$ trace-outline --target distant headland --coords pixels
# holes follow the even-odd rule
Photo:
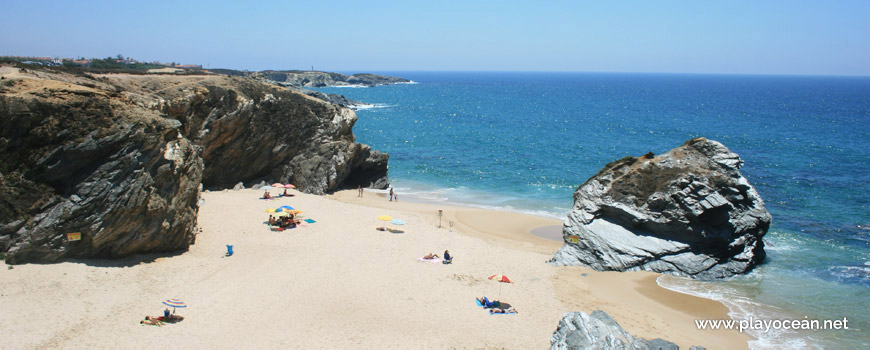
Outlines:
[[[63,68],[98,73],[169,74],[212,74],[245,77],[268,83],[289,87],[363,86],[367,87],[403,83],[413,83],[407,79],[382,75],[363,73],[350,75],[339,73],[311,70],[271,70],[257,71],[226,69],[219,68],[213,69],[204,69],[201,64],[181,64],[174,62],[142,61],[119,54],[113,57],[99,58],[69,58],[25,56],[0,56],[0,62],[13,62],[26,65]]]

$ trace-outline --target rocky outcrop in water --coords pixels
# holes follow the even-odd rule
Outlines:
[[[552,350],[592,349],[597,350],[622,350],[626,349],[637,350],[677,350],[678,346],[671,342],[660,339],[647,340],[633,336],[626,331],[605,312],[601,310],[595,310],[591,315],[583,312],[574,312],[566,313],[560,321],[556,330],[550,339]]]
[[[342,188],[368,187],[385,188],[388,156],[355,142],[351,129],[357,118],[351,110],[289,90],[244,78],[220,76],[168,76],[113,74],[96,76],[1,66],[0,78],[0,249],[8,263],[51,262],[67,258],[115,258],[140,253],[179,251],[188,247],[193,239],[200,188],[228,189],[240,182],[247,184],[281,182],[294,183],[301,191],[319,194]],[[81,240],[67,240],[67,233],[81,233]]]
[[[744,161],[720,143],[698,137],[662,155],[648,154],[639,158],[627,157],[609,164],[578,188],[574,195],[574,208],[565,221],[563,232],[565,243],[550,261],[558,265],[586,265],[598,270],[645,270],[704,279],[724,277],[747,272],[765,258],[762,239],[769,227],[771,218],[757,192],[738,171]]]

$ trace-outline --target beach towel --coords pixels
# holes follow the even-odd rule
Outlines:
[[[484,305],[481,301],[476,298],[475,299],[475,303],[480,307],[484,307]]]
[[[428,259],[423,259],[422,257],[417,259],[419,260],[417,261],[425,262],[436,263],[440,263],[441,261],[441,259],[440,258]]]
[[[509,315],[518,314],[515,312],[499,313],[490,313],[492,312],[488,313],[491,315],[507,315],[511,314]]]
[[[316,223],[316,221],[312,219],[305,219],[304,221],[308,223]]]

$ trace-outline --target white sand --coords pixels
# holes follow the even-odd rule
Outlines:
[[[735,332],[695,330],[693,319],[701,317],[726,318],[726,309],[719,303],[658,288],[651,273],[602,273],[580,268],[554,267],[545,263],[561,243],[529,234],[532,229],[560,223],[556,221],[513,213],[445,207],[445,220],[455,220],[457,233],[437,226],[436,206],[390,201],[370,193],[363,199],[356,198],[356,190],[325,197],[301,194],[268,202],[256,199],[263,192],[252,190],[203,193],[205,201],[198,218],[203,231],[189,251],[175,255],[151,255],[123,261],[90,261],[43,265],[0,266],[0,329],[4,336],[0,348],[244,348],[545,348],[564,312],[604,309],[631,333],[647,338],[662,337],[682,346],[702,345],[708,348],[745,348],[749,337]],[[265,209],[290,204],[318,222],[284,232],[268,231]],[[491,315],[474,304],[475,296],[496,297],[500,285],[486,278],[493,274],[506,274],[517,283],[501,285],[501,300],[518,309],[518,315]],[[159,327],[138,325],[145,315],[160,315],[167,298],[181,298],[190,306],[177,312],[187,318],[181,323]],[[404,220],[403,234],[375,231],[386,223],[375,218],[385,213]],[[421,263],[416,259],[429,252],[441,255],[446,248],[456,257],[452,265]],[[235,256],[224,258],[225,244],[234,244]]]

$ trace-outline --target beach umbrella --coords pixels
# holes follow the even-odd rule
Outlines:
[[[495,280],[493,281],[499,282],[499,289],[498,300],[500,300],[500,294],[501,284],[504,283],[513,283],[507,276],[503,275],[493,275],[488,278],[491,280]]]
[[[279,209],[269,208],[271,209],[266,209],[265,212],[270,213],[275,213],[279,212]]]
[[[303,212],[300,210],[286,210],[282,212],[284,212],[295,215],[297,214],[301,214]]]
[[[270,186],[272,187],[284,187],[284,185],[280,183],[275,183]]]
[[[382,215],[376,218],[379,220],[386,221],[390,221],[394,219],[391,216],[387,215]]]
[[[295,189],[296,187],[295,185],[291,184],[287,184],[283,186],[286,188],[290,188]]]
[[[173,314],[175,313],[175,309],[178,308],[185,308],[187,307],[186,303],[179,299],[170,299],[163,301],[163,304],[173,307]]]
[[[294,210],[294,208],[290,206],[286,205],[279,207],[279,209]]]
[[[274,212],[274,216],[279,217],[286,216],[290,214],[287,212],[276,212],[275,214]]]
[[[389,222],[396,225],[404,225],[406,224],[403,220],[399,219],[394,219]]]

